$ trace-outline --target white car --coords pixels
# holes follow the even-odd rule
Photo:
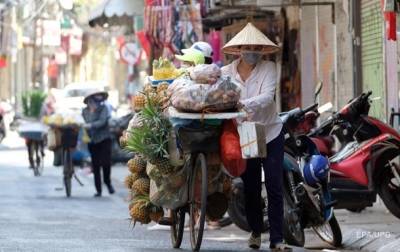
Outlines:
[[[72,83],[68,85],[62,90],[51,90],[56,100],[55,105],[55,111],[60,112],[68,110],[71,111],[80,111],[86,106],[83,102],[85,95],[94,90],[98,90],[107,91],[109,95],[108,101],[115,109],[118,105],[118,91],[109,91],[107,86],[104,83],[100,82],[89,81],[91,82]]]

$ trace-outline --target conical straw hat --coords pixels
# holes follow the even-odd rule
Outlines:
[[[245,27],[228,42],[223,48],[223,53],[229,54],[240,55],[241,49],[240,51],[240,46],[247,45],[256,45],[263,46],[261,53],[268,54],[276,52],[280,49],[278,46],[269,39],[259,30],[251,23],[248,23]]]

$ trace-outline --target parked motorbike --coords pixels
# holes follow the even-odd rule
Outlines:
[[[336,208],[344,208],[349,210],[358,212],[367,207],[372,206],[376,199],[377,193],[381,197],[385,205],[393,215],[400,218],[400,167],[397,159],[400,153],[400,134],[388,125],[375,118],[368,116],[371,101],[369,97],[371,96],[372,92],[362,94],[350,102],[338,112],[333,114],[328,120],[324,122],[309,135],[320,151],[330,158],[332,172],[331,183],[333,197],[338,201]],[[335,141],[340,143],[339,151],[335,152],[332,147]]]
[[[125,163],[130,160],[133,156],[133,154],[122,149],[119,144],[119,140],[122,135],[123,131],[127,129],[129,122],[132,118],[133,117],[133,113],[129,113],[119,118],[113,118],[109,120],[109,125],[111,134],[112,150],[112,162],[115,163]]]
[[[314,110],[319,106],[315,104],[303,110],[297,108],[281,115],[286,132],[285,137],[285,156],[284,165],[285,171],[284,175],[285,221],[284,228],[285,238],[288,243],[299,246],[304,246],[304,228],[312,228],[322,240],[333,246],[337,247],[341,245],[342,241],[342,235],[341,230],[333,211],[333,207],[336,203],[332,197],[329,181],[330,172],[330,168],[328,160],[319,151],[317,147],[307,135],[298,134],[297,128],[304,122],[306,113]]]
[[[317,183],[308,183],[303,176],[303,169],[309,166],[310,162],[316,157],[322,158],[314,143],[305,135],[298,135],[295,130],[303,121],[306,113],[315,109],[318,105],[314,105],[304,110],[297,108],[286,113],[280,114],[282,120],[287,131],[285,138],[284,175],[284,220],[284,238],[289,244],[299,246],[304,246],[305,240],[304,233],[304,229],[310,227],[314,229],[321,239],[334,246],[340,246],[342,239],[341,230],[333,212],[333,206],[335,202],[333,201],[330,193],[328,181],[329,173],[329,166],[327,166],[325,173]],[[247,231],[251,230],[248,226],[244,209],[244,203],[243,184],[240,179],[236,179],[233,184],[234,187],[233,194],[228,210],[229,215],[234,223],[239,227]],[[264,208],[264,214],[265,232],[269,229],[266,207]],[[264,206],[267,206],[266,197],[263,197]]]

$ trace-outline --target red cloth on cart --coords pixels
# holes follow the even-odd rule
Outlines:
[[[223,127],[223,131],[220,140],[220,153],[222,162],[227,171],[233,176],[236,177],[240,176],[246,169],[246,161],[242,158],[242,154],[240,144],[240,140],[235,121],[233,120],[229,120],[224,122]]]

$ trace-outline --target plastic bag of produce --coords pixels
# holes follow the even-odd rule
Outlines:
[[[200,64],[190,69],[189,74],[192,80],[197,83],[200,84],[215,84],[221,75],[221,71],[219,67],[215,64]]]
[[[150,200],[154,205],[174,210],[186,204],[188,199],[188,192],[187,194],[188,186],[188,166],[183,166],[173,173],[167,176],[163,177],[159,184],[155,180],[151,179],[150,188]],[[148,175],[152,178],[151,174]]]
[[[217,81],[214,85],[200,84],[188,84],[188,82],[178,82],[173,88],[173,92],[171,92],[171,102],[172,106],[179,110],[189,112],[220,112],[234,109],[239,101],[241,89],[238,83],[232,82],[230,78],[226,76],[224,76]]]

